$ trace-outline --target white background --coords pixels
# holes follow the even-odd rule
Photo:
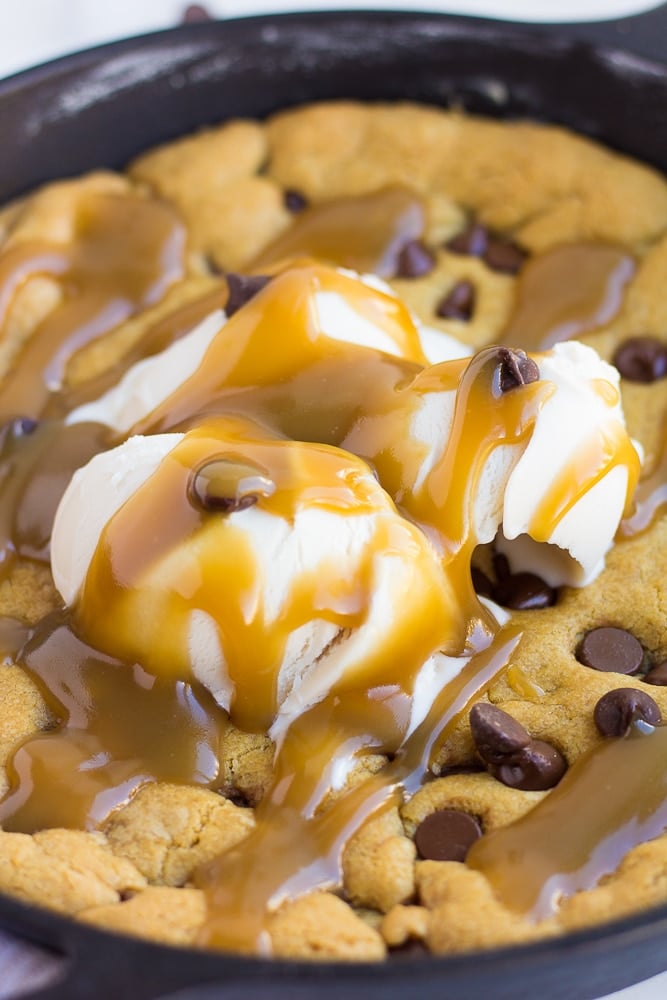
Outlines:
[[[65,53],[120,37],[172,26],[179,21],[187,3],[180,0],[0,0],[0,77]],[[204,7],[217,17],[248,15],[280,11],[296,10],[365,8],[428,10],[446,10],[450,12],[538,21],[590,20],[628,15],[657,6],[654,0],[450,0],[446,3],[427,0],[413,4],[408,0],[361,0],[357,3],[332,0],[293,2],[277,0],[206,0]],[[13,986],[21,981],[21,953],[9,939],[0,934],[0,1000],[13,994]],[[613,995],[613,1000],[667,1000],[667,973],[646,982]]]

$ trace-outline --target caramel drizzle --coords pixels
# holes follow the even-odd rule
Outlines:
[[[391,278],[397,274],[399,255],[406,243],[420,238],[424,232],[426,217],[424,204],[417,194],[401,187],[390,187],[379,191],[352,197],[335,199],[309,208],[301,212],[286,232],[269,245],[253,262],[253,269],[260,272],[295,258],[312,257],[323,263],[352,269],[360,273],[373,273],[383,278]]]
[[[30,243],[12,245],[0,254],[0,332],[3,327],[16,293],[31,277],[47,275],[59,281],[63,302],[41,322],[19,354],[10,377],[0,391],[0,421],[21,414],[40,416],[51,394],[62,386],[68,359],[75,351],[108,332],[139,310],[159,300],[168,286],[182,277],[184,272],[185,230],[169,207],[159,202],[132,195],[97,194],[82,196],[77,207],[75,239],[71,246],[53,247]]]
[[[592,243],[577,243],[555,247],[529,260],[524,266],[518,279],[514,309],[503,334],[501,342],[528,350],[544,350],[563,340],[573,339],[610,321],[621,309],[625,287],[635,273],[635,260],[625,251],[609,245]]]
[[[573,764],[557,787],[521,819],[482,838],[471,848],[466,863],[484,874],[503,903],[512,909],[540,920],[552,915],[563,898],[594,886],[602,875],[614,871],[630,849],[661,834],[667,827],[667,727],[643,731],[636,724],[626,738],[607,740],[581,757]]]
[[[391,697],[375,697],[374,689],[349,692],[344,704],[331,697],[302,717],[290,728],[277,756],[273,782],[256,811],[257,826],[243,843],[199,870],[195,882],[207,892],[208,918],[199,943],[226,950],[270,952],[270,914],[281,902],[317,888],[330,887],[341,882],[341,853],[348,838],[372,815],[418,790],[433,754],[474,699],[480,696],[505,668],[521,637],[514,629],[504,629],[484,652],[478,653],[437,696],[427,717],[401,746],[394,760],[379,773],[339,795],[333,804],[319,808],[335,762],[355,751],[384,750],[393,747],[404,723],[405,705]]]
[[[391,408],[397,386],[419,370],[425,362],[416,327],[406,307],[392,296],[382,294],[328,268],[315,265],[285,270],[231,319],[212,342],[196,372],[134,429],[132,433],[154,433],[191,426],[208,415],[224,412],[249,414],[288,437],[331,444],[339,442],[356,420],[362,419],[368,410],[376,412]],[[376,326],[394,346],[397,357],[323,337],[316,297],[318,293],[335,293],[343,297],[354,310]]]
[[[58,728],[28,739],[15,753],[8,769],[10,791],[0,804],[0,821],[4,830],[31,833],[50,826],[94,830],[145,783],[157,781],[212,786],[219,780],[219,745],[227,726],[227,717],[206,690],[170,678],[148,674],[139,666],[112,660],[81,642],[70,630],[66,616],[54,614],[32,631],[4,619],[3,639],[10,638],[15,662],[20,662],[35,681],[54,716],[59,720]]]
[[[648,529],[667,502],[667,435],[663,434],[659,452],[653,456],[647,456],[642,474],[633,497],[634,509],[630,512],[626,512],[626,516],[619,527],[619,536],[623,538],[630,538]]]

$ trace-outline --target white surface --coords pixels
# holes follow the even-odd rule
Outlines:
[[[38,0],[0,0],[3,22],[0,34],[0,77],[63,54],[113,39],[169,27],[179,22],[187,3],[179,0]],[[448,4],[439,0],[356,0],[291,0],[207,0],[203,5],[215,17],[241,16],[282,11],[341,9],[404,9],[426,11],[439,11],[522,20],[545,21],[592,20],[625,16],[658,6],[656,0],[449,0]]]
[[[168,27],[178,22],[187,3],[176,0],[18,0],[0,0],[0,9],[3,15],[0,37],[0,77],[54,57],[111,39]],[[372,8],[424,10],[448,10],[452,12],[542,21],[584,20],[624,16],[657,6],[654,0],[501,0],[452,0],[448,3],[402,0],[364,0],[356,3],[332,0],[315,0],[289,3],[272,0],[207,0],[203,6],[218,17],[257,14],[280,10]],[[39,960],[32,947],[17,944],[7,935],[0,934],[0,1000],[13,996],[43,981],[46,968],[52,960]],[[667,995],[667,973],[612,995],[614,1000],[664,1000]]]

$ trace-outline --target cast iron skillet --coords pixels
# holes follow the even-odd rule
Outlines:
[[[427,14],[355,12],[287,15],[190,26],[105,46],[51,63],[0,83],[0,203],[50,178],[78,173],[100,165],[119,166],[147,147],[232,115],[263,116],[279,108],[310,100],[343,97],[370,99],[412,98],[502,116],[523,116],[563,123],[667,170],[667,64],[667,7],[649,14],[604,25],[562,26],[557,30]],[[423,1000],[512,1000],[523,995],[545,1000],[591,999],[667,969],[667,906],[605,927],[525,947],[450,958],[394,958],[384,966],[287,963],[174,949],[99,931],[0,895],[0,924],[13,932],[62,952],[67,958],[63,980],[32,995],[36,999],[208,1000],[241,996],[248,1000],[332,1000],[403,1000],[406,992]]]

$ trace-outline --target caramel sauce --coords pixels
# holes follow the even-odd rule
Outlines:
[[[227,717],[207,691],[164,676],[149,675],[138,665],[117,662],[86,645],[72,633],[64,616],[56,614],[33,630],[16,629],[12,640],[23,638],[22,648],[14,655],[37,684],[58,724],[55,729],[30,738],[17,750],[8,769],[10,791],[0,804],[0,821],[4,830],[31,833],[47,827],[94,829],[118,806],[124,804],[141,785],[154,781],[214,786],[219,775],[219,744],[227,725]]]
[[[641,463],[639,456],[628,436],[618,428],[613,432],[602,426],[595,437],[589,438],[579,450],[573,461],[557,475],[536,510],[529,526],[529,533],[536,541],[546,541],[551,535],[556,525],[576,504],[581,498],[614,469],[621,467],[627,471],[625,502],[626,514],[630,511],[639,478]]]
[[[222,412],[246,414],[293,439],[337,444],[355,423],[367,414],[391,409],[397,387],[419,371],[425,363],[418,332],[407,308],[401,302],[323,266],[314,265],[289,269],[280,274],[230,320],[209,347],[197,371],[134,429],[133,433],[154,433],[191,426],[208,415]],[[378,327],[398,357],[323,337],[316,297],[321,293],[337,293],[361,316]]]
[[[134,195],[96,194],[82,196],[77,208],[75,239],[70,246],[52,247],[29,243],[12,245],[0,254],[0,334],[15,293],[33,276],[46,275],[58,280],[63,294],[63,302],[42,321],[20,353],[0,393],[0,421],[20,414],[41,415],[50,394],[61,387],[69,357],[88,342],[105,334],[139,310],[157,301],[170,284],[182,277],[184,270],[185,230],[169,207],[159,202]]]
[[[577,243],[556,247],[529,260],[524,266],[518,279],[514,309],[503,335],[502,342],[528,351],[548,349],[560,341],[574,338],[609,322],[621,309],[625,287],[636,271],[634,259],[625,251],[609,245],[592,243]]]
[[[398,271],[398,256],[406,243],[420,238],[424,232],[426,217],[424,204],[418,195],[402,187],[390,187],[380,191],[347,198],[340,198],[308,208],[299,214],[288,230],[267,247],[252,264],[255,271],[261,271],[293,258],[311,257],[328,264],[352,269],[361,273],[371,272],[383,278],[393,277]]]
[[[618,534],[622,538],[630,538],[646,530],[653,522],[658,513],[667,502],[667,434],[664,434],[659,451],[655,456],[647,456],[643,471],[633,497],[634,509],[626,512],[626,516],[621,523]]]
[[[56,509],[74,472],[99,452],[109,446],[107,429],[95,424],[83,424],[66,427],[60,421],[38,424],[29,434],[16,435],[10,423],[0,434],[0,575],[5,575],[17,556],[47,562],[50,556],[50,537]]]
[[[614,871],[630,849],[661,834],[667,827],[667,727],[642,732],[637,724],[626,738],[608,740],[582,756],[570,768],[557,787],[526,815],[508,826],[488,834],[475,843],[468,854],[466,863],[484,874],[503,903],[512,909],[539,919],[550,916],[563,898],[581,890],[592,888],[604,874]]]

